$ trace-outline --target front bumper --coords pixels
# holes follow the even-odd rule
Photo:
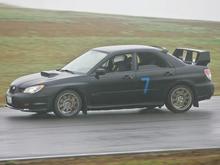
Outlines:
[[[49,97],[44,96],[20,93],[12,94],[8,92],[7,91],[6,98],[6,106],[13,109],[18,110],[24,111],[27,112],[37,112],[50,111],[50,106],[51,101],[50,101]]]

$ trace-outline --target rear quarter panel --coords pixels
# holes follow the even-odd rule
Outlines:
[[[184,84],[190,86],[193,91],[196,100],[199,100],[200,97],[207,95],[207,92],[204,87],[207,87],[212,85],[212,82],[205,76],[204,71],[204,69],[208,68],[206,66],[202,66],[192,65],[189,64],[181,67],[177,67],[176,69],[175,76],[173,83],[168,87],[168,91],[167,92],[174,86],[180,84]]]

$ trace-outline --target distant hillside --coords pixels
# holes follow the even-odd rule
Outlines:
[[[77,56],[81,53],[91,48],[99,46],[121,44],[134,44],[157,45],[163,46],[169,48],[172,52],[174,48],[179,46],[210,50],[212,55],[212,61],[211,66],[217,90],[216,94],[220,94],[220,32],[220,22],[196,21],[139,17],[134,17],[115,15],[93,14],[80,12],[54,11],[30,9],[18,8],[1,4],[0,7],[0,69],[0,76],[5,78],[0,79],[1,88],[0,89],[0,100],[3,100],[3,95],[11,81],[16,78],[22,75],[39,71],[57,68],[63,65]]]
[[[3,3],[0,2],[0,7],[5,8],[3,7],[10,8],[20,8],[17,6],[11,5]]]

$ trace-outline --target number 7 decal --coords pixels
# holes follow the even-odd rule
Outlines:
[[[144,94],[146,95],[147,94],[149,85],[150,79],[149,77],[142,77],[141,80],[144,81],[145,85],[144,83]]]

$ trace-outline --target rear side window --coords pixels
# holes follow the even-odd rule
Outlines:
[[[154,53],[148,52],[140,52],[142,53],[137,53],[137,66],[139,70],[140,70],[156,67],[162,67],[160,68],[168,67],[167,63],[160,57]]]

